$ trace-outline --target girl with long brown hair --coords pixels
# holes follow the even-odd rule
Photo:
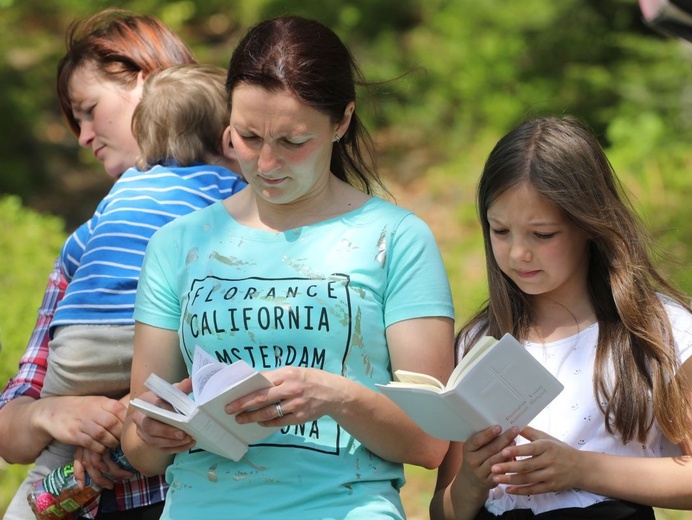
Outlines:
[[[657,272],[650,255],[650,243],[597,139],[586,126],[571,117],[547,117],[527,121],[502,138],[489,156],[478,186],[478,210],[484,235],[489,291],[488,303],[461,329],[457,339],[460,356],[483,334],[499,337],[509,331],[564,384],[565,390],[521,433],[514,428],[503,433],[493,426],[461,444],[453,444],[441,468],[431,508],[432,519],[534,518],[653,518],[652,507],[692,509],[692,469],[690,437],[690,376],[692,372],[692,319],[688,297],[676,290]]]

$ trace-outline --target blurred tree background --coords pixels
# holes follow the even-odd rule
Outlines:
[[[525,0],[521,2],[452,0],[155,0],[120,1],[78,0],[0,0],[0,112],[4,118],[0,130],[0,226],[0,293],[0,382],[11,376],[32,329],[47,274],[66,234],[88,217],[111,184],[89,150],[81,150],[61,118],[55,93],[55,68],[64,50],[64,32],[71,21],[106,7],[120,7],[158,16],[181,35],[202,62],[226,66],[236,41],[248,26],[266,17],[289,13],[307,16],[328,24],[349,44],[371,86],[359,91],[359,109],[378,144],[379,168],[398,203],[414,210],[430,224],[440,243],[452,283],[458,320],[466,319],[485,298],[482,247],[474,206],[475,183],[485,158],[497,139],[521,120],[534,115],[570,113],[583,119],[596,131],[658,245],[660,268],[687,293],[692,293],[692,235],[690,201],[692,194],[692,44],[662,37],[643,25],[636,0]],[[404,490],[409,518],[427,518],[427,505],[434,483],[434,473],[407,467],[408,483]],[[0,464],[0,514],[12,495],[26,468]],[[657,511],[658,518],[692,518],[682,512]]]

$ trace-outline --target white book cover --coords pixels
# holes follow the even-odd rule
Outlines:
[[[398,405],[427,433],[438,438],[456,441],[465,441],[472,435],[494,424],[500,424],[504,431],[515,425],[521,430],[562,391],[563,385],[544,367],[510,334],[506,334],[499,341],[486,335],[465,355],[452,373],[446,386],[429,375],[399,370],[395,372],[396,380],[377,387]]]
[[[193,399],[165,380],[153,373],[145,380],[145,385],[158,396],[172,406],[175,411],[162,408],[137,398],[131,400],[130,404],[150,417],[183,430],[195,439],[196,447],[236,461],[241,459],[250,445],[259,442],[280,429],[276,427],[267,427],[254,423],[240,424],[236,422],[234,415],[230,415],[225,412],[225,407],[229,402],[255,391],[270,387],[272,383],[242,360],[237,361],[229,365],[219,362],[199,347],[195,348],[192,371]]]

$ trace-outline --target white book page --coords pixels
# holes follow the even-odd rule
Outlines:
[[[191,415],[165,409],[138,398],[130,400],[130,405],[138,409],[148,416],[156,419],[160,421],[180,428],[179,423],[185,423]]]
[[[163,379],[155,373],[151,373],[145,381],[144,385],[159,397],[170,404],[176,410],[180,413],[186,415],[190,415],[195,407],[195,403],[183,392]]]
[[[198,398],[200,403],[205,402],[227,389],[250,377],[256,371],[243,360],[239,360],[230,365],[220,364],[221,368],[207,378],[199,393]]]
[[[207,365],[211,365],[220,364],[220,362],[202,348],[195,344],[194,357],[193,356],[192,372],[193,374]]]
[[[498,342],[496,339],[491,336],[483,336],[461,360],[450,376],[447,386],[448,390],[455,386],[465,373],[469,371],[472,366],[493,346]]]
[[[426,374],[413,372],[402,370],[398,370],[394,372],[397,380],[389,383],[392,386],[411,386],[411,385],[427,387],[437,391],[442,391],[444,387],[441,382],[432,376]]]
[[[196,345],[193,360],[193,364],[192,385],[196,403],[203,403],[229,388],[246,379],[257,371],[241,359],[229,365],[219,361],[211,355]]]
[[[203,389],[207,382],[214,374],[223,369],[226,365],[220,362],[200,347],[196,345],[195,347],[192,368],[192,380],[193,394],[197,397],[201,395]]]

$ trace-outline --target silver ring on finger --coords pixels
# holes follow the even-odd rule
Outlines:
[[[275,405],[278,419],[279,418],[282,418],[284,415],[283,410],[282,412],[281,402],[277,402]]]

